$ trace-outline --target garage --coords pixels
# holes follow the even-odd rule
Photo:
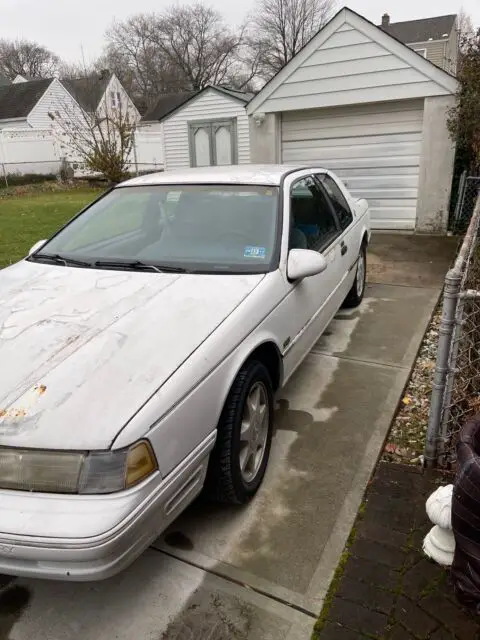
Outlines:
[[[368,199],[374,229],[403,231],[442,232],[447,229],[455,149],[447,129],[448,111],[455,103],[458,80],[355,12],[344,7],[312,39],[246,106],[250,121],[251,161],[293,164],[317,164],[335,172],[345,181],[353,195]]]
[[[358,106],[335,109],[326,109],[284,112],[281,119],[281,159],[283,163],[317,164],[326,166],[342,178],[354,196],[368,199],[374,228],[413,230],[415,225],[420,163],[423,120],[423,101],[406,101],[372,106]]]

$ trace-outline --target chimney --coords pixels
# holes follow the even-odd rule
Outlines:
[[[387,28],[390,24],[390,17],[388,13],[385,13],[382,17],[382,25],[381,23],[382,28]]]

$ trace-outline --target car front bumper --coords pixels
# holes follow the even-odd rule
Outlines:
[[[134,489],[116,494],[97,496],[73,496],[4,491],[0,491],[0,573],[17,576],[76,581],[102,580],[116,574],[132,563],[199,493],[204,483],[209,454],[215,439],[213,434],[164,480],[157,474]]]

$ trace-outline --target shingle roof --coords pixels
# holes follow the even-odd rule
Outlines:
[[[252,94],[216,86],[207,86],[199,91],[184,92],[164,94],[159,97],[155,106],[146,113],[142,118],[142,122],[160,121],[164,119],[182,106],[190,100],[201,93],[209,89],[213,89],[242,101],[246,104],[253,96]]]
[[[387,26],[377,25],[383,30],[406,44],[425,42],[429,40],[439,40],[447,38],[450,34],[455,24],[456,18],[456,14],[447,15],[423,19],[392,23]]]
[[[53,80],[54,79],[41,79],[22,83],[0,86],[0,120],[15,118],[26,118],[43,95]]]
[[[221,86],[216,86],[212,88],[214,88],[221,91],[246,103],[251,100],[255,93],[241,91],[239,90],[235,90]]]
[[[177,109],[200,92],[198,90],[193,92],[184,92],[164,94],[160,95],[155,105],[143,116],[142,121],[152,121],[163,120],[168,115]]]
[[[102,75],[94,75],[87,77],[71,79],[62,79],[61,82],[67,90],[84,110],[88,112],[95,112],[110,81],[112,74],[104,74]]]

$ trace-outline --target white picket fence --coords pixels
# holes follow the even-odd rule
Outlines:
[[[8,129],[0,129],[0,179],[10,175],[25,175],[29,174],[46,175],[56,174],[60,171],[61,161],[63,157],[73,166],[75,176],[84,176],[88,174],[80,157],[63,142],[49,130],[44,130],[28,128]],[[135,135],[135,144],[129,160],[129,168],[132,173],[138,173],[163,170],[164,166],[163,143],[161,134],[155,132],[137,131]]]

